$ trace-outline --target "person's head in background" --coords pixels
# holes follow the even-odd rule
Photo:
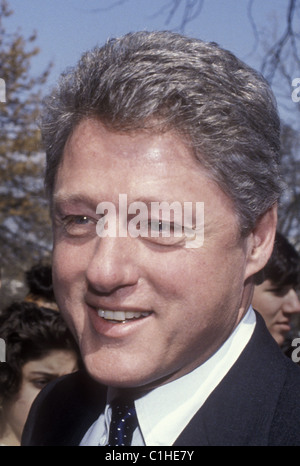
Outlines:
[[[37,306],[35,303],[21,302],[15,302],[3,311],[0,316],[0,337],[4,339],[6,346],[6,362],[0,363],[0,445],[19,445],[23,428],[30,408],[33,401],[42,388],[55,378],[75,371],[80,363],[77,346],[59,313],[54,310]]]
[[[255,287],[252,303],[254,309],[262,315],[271,334],[278,344],[282,346],[288,333],[291,329],[291,320],[294,314],[300,313],[300,301],[297,293],[300,283],[300,257],[295,249],[281,233],[277,232],[273,252],[268,262],[263,270],[263,282]]]
[[[52,282],[52,269],[50,265],[46,264],[37,264],[33,266],[29,270],[25,272],[25,278],[26,284],[28,288],[28,293],[24,301],[33,302],[41,306],[58,310],[54,294]]]

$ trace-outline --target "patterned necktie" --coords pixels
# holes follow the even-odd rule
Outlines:
[[[112,408],[112,415],[110,427],[109,438],[108,446],[131,446],[132,435],[138,424],[137,417],[133,401],[120,398],[116,398],[111,404]]]

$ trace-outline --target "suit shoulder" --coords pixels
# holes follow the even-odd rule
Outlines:
[[[93,380],[83,371],[78,372],[61,377],[46,386],[40,393],[35,400],[30,411],[24,430],[22,438],[22,445],[67,445],[78,444],[87,429],[91,424],[99,415],[106,399],[106,392],[104,388]]]
[[[286,376],[278,401],[272,424],[272,429],[270,434],[269,445],[280,446],[300,446],[300,398],[299,394],[300,386],[300,367],[287,358],[286,365]],[[271,386],[269,390],[273,390]]]

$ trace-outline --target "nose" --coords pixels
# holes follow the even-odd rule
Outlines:
[[[110,294],[121,289],[132,289],[137,283],[139,278],[136,249],[134,246],[135,239],[128,237],[105,237],[103,238],[97,238],[94,250],[86,271],[86,276],[89,287],[98,293],[103,294]]]
[[[299,298],[295,290],[294,289],[290,289],[285,298],[285,300],[283,308],[284,312],[292,314],[299,313],[300,313],[300,303]]]

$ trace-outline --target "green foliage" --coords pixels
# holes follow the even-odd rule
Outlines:
[[[0,0],[0,78],[4,79],[6,87],[6,102],[0,102],[0,238],[1,268],[5,270],[12,268],[16,275],[18,269],[25,270],[33,263],[39,260],[49,253],[51,241],[50,225],[46,203],[43,197],[43,187],[42,180],[44,161],[44,157],[41,152],[40,139],[40,134],[37,123],[41,103],[42,87],[46,81],[50,71],[51,65],[38,77],[31,76],[31,62],[39,52],[36,42],[36,34],[32,34],[29,38],[24,38],[19,30],[13,33],[6,32],[5,21],[12,13],[6,0]]]

